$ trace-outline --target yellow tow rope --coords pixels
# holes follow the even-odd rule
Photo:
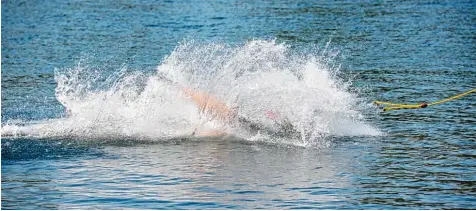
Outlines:
[[[413,104],[399,104],[387,102],[378,101],[374,101],[374,104],[388,106],[383,108],[383,111],[397,110],[402,109],[413,109],[426,108],[426,107],[435,105],[447,102],[455,99],[460,98],[471,93],[476,92],[476,89],[474,89],[464,93],[442,100],[431,103]]]

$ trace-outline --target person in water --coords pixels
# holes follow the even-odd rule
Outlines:
[[[274,127],[267,126],[258,122],[253,121],[248,118],[242,116],[235,110],[213,96],[205,92],[180,86],[183,93],[187,96],[197,105],[200,112],[213,118],[222,121],[233,123],[238,122],[239,126],[252,133],[256,133],[260,132],[275,136],[286,137],[295,137],[299,138],[299,133],[291,123],[286,119],[282,119],[276,111],[269,110],[264,113],[266,117],[274,121]],[[228,135],[224,130],[210,130],[199,128],[194,132],[193,136],[207,137],[211,136],[215,137]]]

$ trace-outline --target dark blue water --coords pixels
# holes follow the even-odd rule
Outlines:
[[[213,1],[14,1],[2,0],[2,29],[1,116],[2,124],[1,197],[3,209],[150,209],[474,209],[476,205],[476,94],[424,109],[395,111],[380,113],[378,108],[367,105],[376,100],[406,103],[432,102],[476,88],[476,3],[472,1],[391,1],[383,2],[361,1]],[[146,78],[155,74],[158,66],[169,60],[174,67],[191,66],[198,60],[206,61],[201,68],[221,69],[223,61],[232,60],[235,69],[256,65],[262,69],[268,64],[290,63],[303,54],[319,55],[329,72],[347,84],[339,88],[361,100],[357,104],[342,103],[342,110],[355,110],[361,117],[356,124],[330,123],[323,128],[331,132],[312,144],[303,144],[292,139],[285,141],[257,141],[240,137],[212,138],[174,137],[151,139],[157,131],[149,129],[150,123],[138,117],[122,118],[135,113],[120,106],[113,113],[110,105],[124,105],[116,102],[114,96],[93,98],[93,87],[70,105],[91,116],[55,122],[68,116],[60,100],[70,92],[57,93],[58,79],[66,70],[84,65],[86,74],[75,75],[80,86],[74,86],[76,92],[89,81],[100,82],[84,76],[113,75],[125,68],[128,74],[140,74]],[[256,51],[263,52],[278,51],[280,43],[287,43],[285,58],[258,56],[243,57],[236,56],[255,52],[252,47],[256,40],[266,43]],[[106,121],[94,122],[98,127],[90,128],[88,122],[111,111]],[[138,92],[147,93],[148,82],[114,84],[141,86]],[[139,114],[155,113],[153,106],[141,107]],[[233,88],[232,81],[229,87],[212,90],[219,94]],[[343,116],[335,109],[327,108],[337,119]],[[227,46],[220,50],[210,50],[217,43]],[[331,82],[338,80],[320,77],[318,81]],[[316,114],[316,118],[329,117],[325,112]],[[261,83],[278,83],[275,77]],[[119,88],[127,95],[130,88]],[[113,90],[109,86],[96,89]],[[78,106],[84,102],[91,107]],[[186,52],[176,50],[182,46]],[[128,95],[127,100],[137,99]]]

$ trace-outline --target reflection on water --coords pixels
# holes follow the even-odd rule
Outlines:
[[[8,163],[13,161],[7,157],[3,160],[2,171],[10,173],[2,175],[2,180],[8,183],[1,188],[7,202],[3,207],[28,207],[30,202],[22,199],[38,200],[47,196],[46,202],[55,202],[58,197],[67,203],[58,202],[57,206],[61,209],[97,207],[99,201],[104,201],[104,207],[108,207],[107,202],[115,203],[115,207],[156,208],[190,208],[198,206],[208,208],[300,208],[324,206],[333,207],[346,203],[348,199],[342,194],[349,192],[351,181],[350,175],[356,170],[353,166],[352,157],[342,152],[325,149],[320,150],[270,145],[253,144],[246,141],[229,139],[230,140],[204,140],[167,142],[152,144],[138,144],[131,146],[120,146],[108,144],[97,146],[101,153],[97,154],[72,148],[70,154],[59,152],[58,149],[50,148],[52,154],[64,154],[64,158],[52,160],[37,160],[35,169],[26,165],[29,175],[45,179],[24,180],[17,182],[10,176],[31,177],[23,174],[25,168]],[[91,151],[95,151],[95,146],[91,146]],[[19,191],[24,193],[20,195],[15,195]],[[44,194],[38,195],[39,190]]]

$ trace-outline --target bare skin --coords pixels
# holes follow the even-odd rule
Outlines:
[[[223,121],[230,121],[238,116],[237,115],[236,111],[231,108],[224,103],[213,96],[205,92],[182,87],[183,92],[198,106],[200,112],[202,112],[216,119]],[[291,124],[279,121],[280,118],[278,113],[270,110],[265,113],[268,118],[273,120],[281,127],[278,131],[274,130],[274,133],[288,132],[292,133],[293,128]],[[228,135],[225,131],[221,130],[213,130],[202,128],[197,128],[193,135],[200,137],[220,137]],[[245,119],[240,119],[240,121],[248,122],[247,123],[250,130],[260,130],[261,125],[257,125]]]
[[[233,109],[229,108],[224,102],[218,100],[218,99],[211,95],[207,93],[200,91],[193,90],[188,88],[183,88],[183,92],[191,98],[199,108],[200,112],[202,112],[207,113],[207,114],[220,119],[221,120],[228,120],[233,117],[235,113]]]
[[[201,137],[222,137],[228,135],[227,133],[221,130],[201,130],[199,129],[195,131],[194,136]]]
[[[182,88],[183,92],[198,106],[200,112],[202,112],[215,118],[219,119],[223,121],[228,121],[235,115],[235,111],[229,107],[223,102],[219,100],[213,96],[207,93],[200,91],[194,90],[187,88]],[[211,130],[202,128],[198,128],[194,133],[194,136],[201,137],[219,137],[229,135],[225,131],[221,130]]]
[[[264,126],[256,123],[257,122],[250,121],[246,118],[240,117],[235,110],[213,96],[208,93],[199,90],[195,90],[178,85],[165,78],[162,78],[167,82],[173,84],[181,89],[185,95],[191,99],[198,107],[200,112],[217,120],[220,120],[224,122],[234,122],[233,120],[238,121],[246,126],[248,130],[253,131],[258,131],[263,129],[275,134],[280,134],[284,131],[289,131],[293,132],[293,127],[289,122],[285,120],[284,125],[279,114],[271,110],[267,111],[265,114],[268,118],[274,121],[280,129],[262,127]],[[228,135],[224,130],[217,129],[213,130],[208,129],[204,128],[197,128],[193,135],[199,137],[220,137]]]

